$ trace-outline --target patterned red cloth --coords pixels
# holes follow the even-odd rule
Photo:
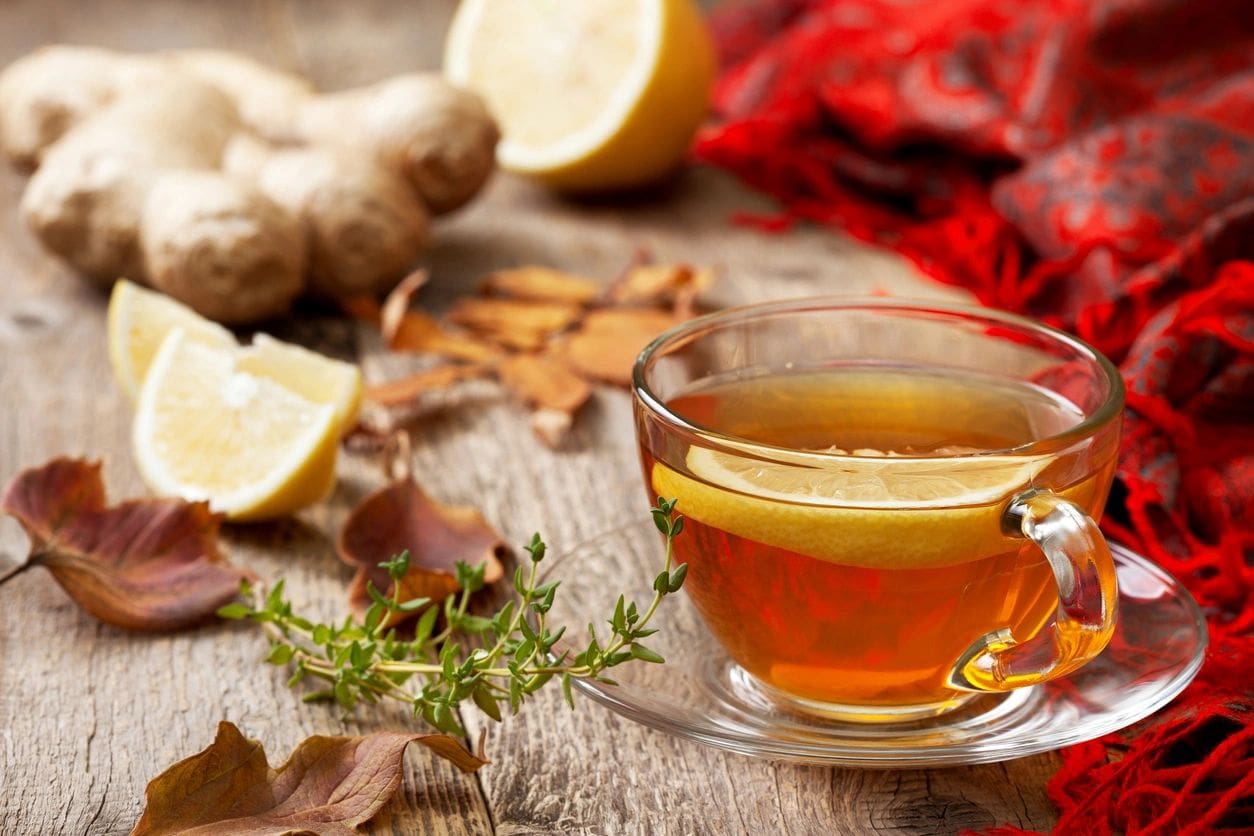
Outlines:
[[[778,216],[740,218],[779,231],[798,218],[829,224],[901,251],[937,279],[971,288],[984,303],[1029,314],[1076,332],[1121,364],[1130,393],[1122,462],[1105,524],[1109,534],[1152,557],[1184,582],[1208,613],[1212,644],[1200,678],[1169,710],[1129,734],[1067,749],[1049,791],[1063,813],[1057,832],[1080,834],[1254,832],[1254,285],[1254,1],[1233,0],[732,0],[710,20],[724,63],[716,94],[716,119],[698,138],[697,157],[730,170],[781,201]]]

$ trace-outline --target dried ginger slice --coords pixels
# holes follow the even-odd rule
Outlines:
[[[497,368],[498,377],[503,385],[515,395],[532,407],[532,427],[541,440],[553,448],[559,446],[569,431],[575,414],[591,396],[591,386],[585,378],[573,372],[560,360],[550,356],[534,354],[517,354],[504,359]]]
[[[580,305],[590,304],[600,296],[602,291],[600,283],[593,279],[542,266],[529,265],[495,272],[488,275],[479,288],[485,295],[504,296],[524,300],[573,303]]]
[[[574,371],[589,378],[619,385],[630,385],[633,364],[640,351],[658,335],[683,320],[671,312],[649,308],[607,308],[590,312],[577,329],[563,339],[556,350],[557,355]]]
[[[426,394],[445,389],[461,381],[487,377],[491,368],[488,364],[451,365],[437,366],[400,378],[377,384],[368,385],[365,390],[365,396],[369,401],[384,406],[400,406],[412,404]]]
[[[538,349],[552,336],[578,321],[583,312],[580,306],[568,303],[489,298],[463,298],[456,302],[449,315],[449,320],[504,346],[524,351]]]

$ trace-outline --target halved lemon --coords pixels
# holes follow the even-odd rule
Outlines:
[[[547,0],[463,0],[447,37],[444,68],[449,79],[482,95],[503,131],[497,157],[502,167],[566,190],[589,191],[631,187],[652,181],[678,164],[705,115],[714,71],[713,49],[694,0],[582,0],[570,3]]]
[[[925,567],[955,564],[1012,550],[1017,544],[1001,530],[1001,505],[1014,494],[1028,487],[1048,462],[1047,457],[983,456],[930,460],[906,458],[833,457],[797,452],[786,462],[770,462],[693,446],[685,459],[689,476],[658,462],[652,470],[652,486],[659,495],[679,500],[678,510],[697,521],[752,540],[818,558],[865,567]]]
[[[188,339],[221,348],[233,347],[237,343],[231,332],[222,326],[202,317],[186,306],[161,293],[143,288],[123,278],[114,284],[109,303],[107,317],[108,352],[115,377],[132,402],[136,400],[144,377],[166,335],[175,327],[182,327]]]
[[[363,387],[361,373],[355,365],[336,360],[299,346],[283,342],[263,333],[257,333],[247,348],[242,349],[237,360],[237,370],[273,380],[293,392],[315,403],[328,404],[334,408],[336,421],[343,431],[349,429],[356,420],[361,404]]]
[[[212,509],[238,521],[257,520],[283,516],[324,498],[333,487],[340,426],[334,404],[314,402],[265,377],[240,369],[238,350],[217,348],[192,340],[180,326],[166,336],[141,386],[133,431],[134,456],[145,481],[156,493],[208,501]]]
[[[115,376],[132,401],[136,400],[145,377],[164,338],[175,328],[182,328],[186,339],[224,350],[238,348],[238,343],[230,331],[161,293],[143,288],[126,280],[119,280],[114,286],[108,310],[108,349]],[[260,332],[248,347],[240,349],[236,362],[239,370],[272,380],[295,393],[312,401],[333,405],[341,431],[351,428],[360,409],[363,385],[360,372],[355,365],[336,360],[299,346],[283,342]]]

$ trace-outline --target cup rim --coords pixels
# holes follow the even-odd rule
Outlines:
[[[679,323],[653,339],[637,356],[632,372],[632,393],[647,409],[673,427],[691,433],[709,441],[745,452],[750,450],[767,459],[777,456],[787,461],[797,454],[795,449],[744,438],[689,421],[671,410],[648,386],[644,376],[649,363],[663,348],[695,331],[710,327],[784,313],[801,313],[836,310],[890,310],[926,313],[956,314],[1029,330],[1070,347],[1096,364],[1109,382],[1109,392],[1099,407],[1075,425],[1058,433],[1014,447],[959,453],[908,455],[898,457],[903,461],[971,459],[996,455],[1034,455],[1055,452],[1092,435],[1121,414],[1125,404],[1125,384],[1117,367],[1101,352],[1080,338],[1042,322],[994,308],[977,305],[920,299],[819,295],[733,306]],[[826,451],[806,451],[806,456],[816,461],[864,460],[872,457]]]

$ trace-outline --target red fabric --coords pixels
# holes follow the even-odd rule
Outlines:
[[[1254,413],[1254,2],[1237,0],[742,0],[721,6],[710,21],[724,61],[715,96],[716,118],[698,139],[697,157],[729,169],[782,203],[778,215],[740,219],[779,232],[798,219],[817,221],[899,250],[941,281],[969,287],[986,304],[1027,313],[1079,334],[1120,364],[1130,391],[1122,460],[1105,525],[1111,535],[1152,557],[1183,581],[1206,610],[1213,642],[1199,679],[1172,707],[1133,733],[1067,749],[1049,791],[1063,813],[1057,832],[1078,834],[1254,832]]]

